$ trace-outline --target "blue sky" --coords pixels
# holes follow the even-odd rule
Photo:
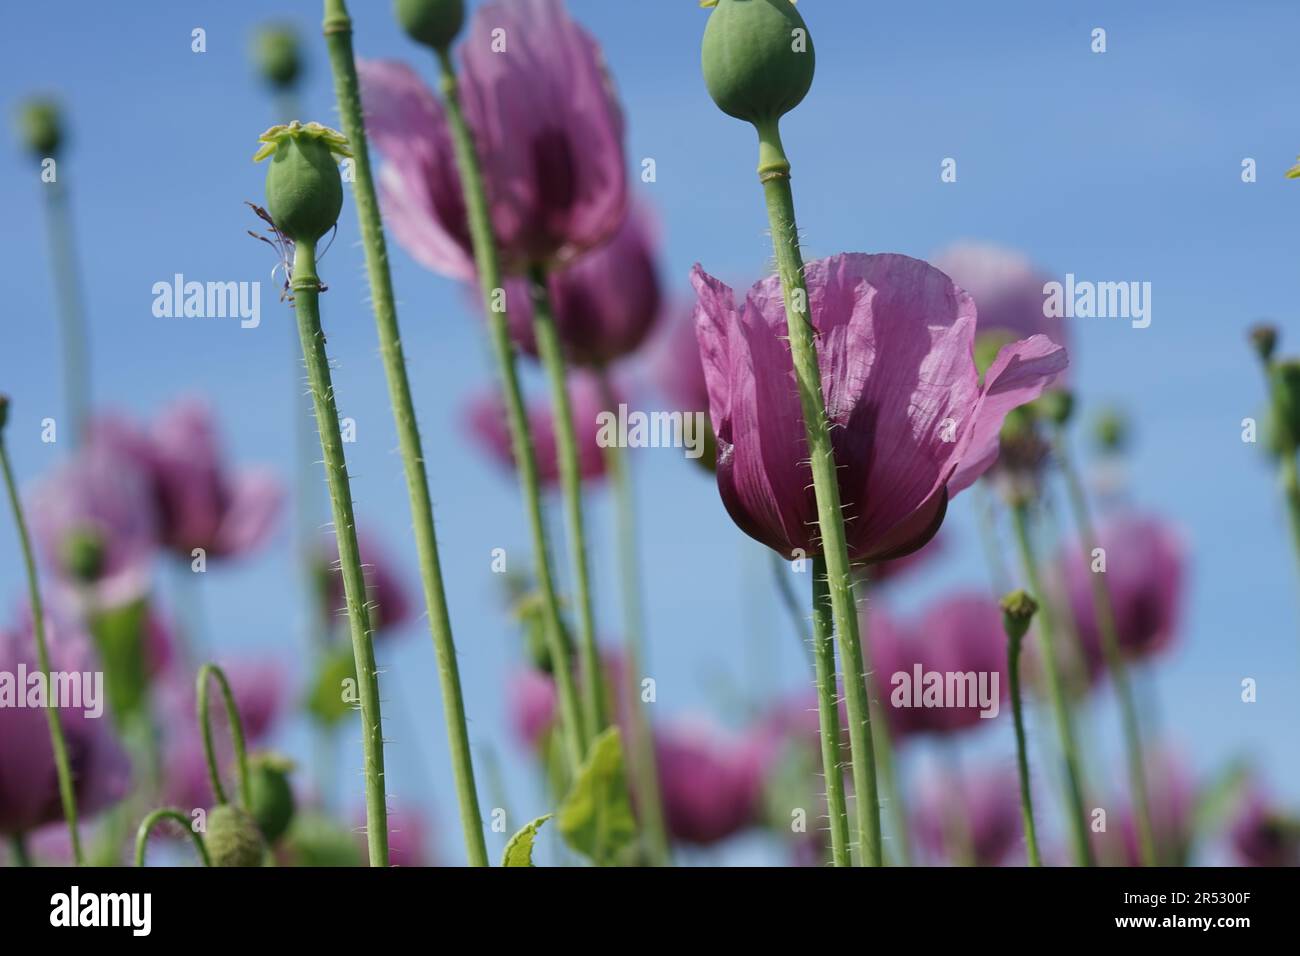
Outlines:
[[[1276,484],[1257,447],[1241,442],[1241,419],[1259,412],[1262,388],[1243,330],[1265,315],[1283,326],[1283,352],[1294,351],[1295,185],[1282,179],[1299,149],[1292,65],[1300,8],[1284,2],[1178,4],[1176,12],[1125,3],[802,2],[819,55],[814,91],[784,126],[807,253],[896,251],[924,257],[959,238],[989,239],[1023,250],[1054,276],[1151,282],[1153,323],[1141,331],[1111,319],[1076,319],[1072,362],[1084,410],[1118,403],[1135,419],[1131,498],[1179,523],[1191,544],[1192,574],[1178,646],[1142,683],[1144,704],[1201,773],[1238,755],[1255,761],[1278,790],[1300,805],[1294,729],[1300,725],[1300,602]],[[250,162],[257,136],[276,116],[245,55],[254,26],[271,14],[301,26],[310,60],[302,117],[337,125],[315,2],[180,5],[142,0],[127,9],[54,1],[13,6],[0,45],[5,117],[27,92],[53,92],[65,103],[73,142],[59,172],[72,193],[87,297],[97,402],[143,414],[184,393],[209,396],[235,459],[272,465],[292,481],[292,417],[298,377],[289,312],[273,302],[270,252],[244,234],[254,224],[242,201],[260,200],[264,171]],[[463,293],[395,250],[392,268],[427,453],[475,746],[498,754],[518,823],[546,809],[506,725],[506,674],[522,656],[488,561],[495,546],[524,561],[529,543],[515,486],[466,442],[461,412],[466,396],[493,381],[485,340]],[[805,677],[800,651],[772,594],[766,558],[727,519],[712,483],[670,449],[635,452],[652,663],[662,715],[711,714],[724,724]],[[639,187],[664,224],[664,283],[683,296],[693,262],[740,283],[766,270],[770,256],[751,129],[717,112],[699,79],[698,47],[707,14],[691,0],[569,0],[569,8],[602,42],[629,116],[628,168],[654,157],[659,180]],[[9,439],[20,475],[30,482],[65,452],[37,440],[39,419],[59,411],[58,351],[37,173],[11,140],[0,152],[0,292],[4,306],[0,386],[15,399]],[[348,448],[359,516],[416,575],[403,486],[350,199],[321,273],[331,288],[322,303],[342,412],[358,421],[358,442]],[[443,856],[460,859],[431,647],[419,624],[381,652],[389,666],[391,790],[434,811]],[[288,520],[271,548],[255,561],[209,572],[202,595],[216,643],[293,660],[301,652]],[[194,280],[262,280],[262,326],[243,330],[233,320],[155,319],[151,286],[179,272]],[[944,560],[891,598],[908,610],[951,588],[987,586],[971,496],[954,502]],[[396,29],[386,3],[353,3],[359,54],[407,59],[431,75],[429,59]],[[600,496],[592,508],[601,627],[616,638],[618,610],[608,516]],[[1095,762],[1117,780],[1113,706],[1102,696],[1096,709]],[[1009,760],[1010,732],[1004,725],[971,745],[972,759]],[[13,547],[0,548],[5,599],[16,604],[22,583]],[[725,851],[730,859],[768,859],[766,848],[751,841]],[[1241,678],[1259,680],[1258,703],[1239,702]],[[956,158],[958,182],[940,183],[940,162]],[[207,53],[190,52],[192,28],[207,30]],[[307,757],[303,734],[291,727],[283,742]],[[1091,53],[1091,31],[1107,30],[1107,52]],[[1259,181],[1242,183],[1242,159],[1256,160]],[[360,801],[359,778],[343,780]]]

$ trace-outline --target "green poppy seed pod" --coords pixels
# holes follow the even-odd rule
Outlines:
[[[395,14],[400,25],[412,39],[437,51],[446,51],[464,26],[465,13],[463,0],[395,0]]]
[[[789,0],[719,0],[708,21],[702,43],[702,64],[705,83],[712,98],[723,112],[756,125],[772,123],[800,104],[810,89],[815,71],[815,52],[805,22]]]
[[[281,90],[293,87],[301,75],[302,63],[298,35],[291,27],[280,25],[268,25],[260,28],[254,39],[253,50],[253,59],[260,75],[271,87]]]
[[[350,157],[346,140],[341,133],[317,123],[294,123],[272,127],[259,138],[263,145],[254,156],[254,162],[271,157],[266,183],[267,210],[279,231],[293,241],[315,243],[336,224],[341,211],[343,199],[342,179],[335,156]]]
[[[1006,635],[1013,641],[1019,641],[1025,636],[1038,609],[1038,603],[1024,590],[1018,590],[1005,595],[999,603],[1003,614],[1003,622]]]
[[[1127,446],[1129,438],[1129,424],[1125,415],[1116,409],[1106,409],[1097,416],[1094,426],[1094,440],[1100,450],[1107,453],[1115,453],[1123,451]]]
[[[1253,346],[1263,362],[1267,364],[1271,359],[1276,347],[1278,336],[1277,326],[1267,323],[1258,323],[1249,329],[1249,338]]]
[[[257,867],[263,864],[265,845],[256,821],[248,812],[231,804],[223,804],[209,811],[207,815],[205,843],[214,867]]]
[[[19,131],[24,144],[33,155],[41,159],[57,155],[63,142],[63,130],[61,113],[57,105],[51,99],[35,98],[24,103],[20,109],[18,120]]]
[[[1059,426],[1065,426],[1072,418],[1074,407],[1074,398],[1071,392],[1064,390],[1052,390],[1043,394],[1036,402],[1039,411],[1046,419]]]
[[[72,531],[63,540],[60,548],[62,564],[74,580],[85,583],[96,581],[102,575],[106,562],[106,548],[102,537],[98,531],[90,529]]]
[[[1300,445],[1300,359],[1289,359],[1272,364],[1270,374],[1277,441],[1283,449],[1292,452]]]
[[[293,769],[293,762],[277,754],[260,754],[250,759],[250,811],[267,843],[274,844],[290,828],[296,808],[296,804],[289,776]]]

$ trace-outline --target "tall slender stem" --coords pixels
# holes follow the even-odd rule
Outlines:
[[[804,422],[818,513],[818,523],[827,570],[828,585],[844,670],[845,699],[849,727],[858,835],[864,860],[870,865],[881,865],[880,816],[866,678],[835,463],[811,321],[790,178],[790,165],[781,143],[776,121],[758,126],[760,146],[759,178],[764,187],[774,250],[784,294],[790,348]]]
[[[91,390],[90,366],[88,357],[89,337],[85,316],[67,191],[60,180],[44,184],[46,202],[50,258],[54,274],[62,354],[62,375],[65,410],[71,421],[74,448],[84,436]]]
[[[1042,587],[1028,525],[1028,504],[1018,500],[1011,508],[1015,535],[1024,573],[1031,595],[1038,604],[1038,639],[1067,779],[1068,811],[1074,854],[1078,865],[1093,866],[1093,855],[1088,833],[1081,775],[1071,713],[1065,694],[1056,656],[1054,613]]]
[[[51,687],[51,667],[45,629],[45,614],[31,542],[6,444],[0,431],[0,464],[20,544],[28,586],[38,663],[47,687]],[[66,741],[56,702],[51,698],[44,709],[46,716],[57,777],[61,804],[69,830],[74,861],[79,866],[84,863],[79,832],[76,799]],[[6,408],[0,408],[0,430],[4,427]],[[8,399],[0,397],[0,402],[7,405]]]
[[[880,786],[889,805],[894,841],[898,856],[897,863],[902,866],[912,866],[912,861],[907,814],[897,776],[891,732],[882,706],[878,700],[869,700],[872,724],[871,728]],[[860,635],[865,671],[869,674],[874,672],[870,636],[865,627]],[[869,586],[869,576],[864,572],[857,577],[857,587],[865,597]]]
[[[631,740],[630,745],[635,793],[648,856],[652,865],[665,866],[670,862],[670,850],[665,826],[653,737],[648,709],[641,701],[639,677],[647,660],[643,629],[643,614],[640,596],[641,576],[637,544],[635,506],[630,465],[625,449],[612,445],[604,450],[610,484],[613,491],[624,625],[625,656],[624,677]],[[605,404],[615,408],[617,403],[607,372],[602,372],[600,382]]]
[[[569,393],[567,369],[554,319],[545,270],[539,267],[530,272],[535,335],[540,359],[546,371],[550,387],[558,466],[566,519],[579,615],[580,642],[579,649],[582,665],[584,718],[586,738],[591,741],[604,729],[606,722],[604,684],[595,632],[582,496],[582,482],[572,404]]]
[[[848,819],[841,759],[842,745],[838,703],[838,684],[833,637],[833,617],[824,558],[814,558],[812,578],[812,618],[813,624],[812,645],[817,691],[822,763],[824,775],[833,864],[838,867],[851,866]]]
[[[444,715],[465,843],[470,865],[489,866],[474,775],[462,689],[441,567],[421,440],[400,335],[388,257],[369,156],[351,37],[351,24],[342,0],[326,0],[326,35],[343,130],[351,144],[355,166],[354,196],[364,249],[373,306],[406,481],[423,590],[438,667]]]
[[[1283,452],[1279,465],[1281,484],[1288,511],[1289,523],[1297,558],[1300,561],[1300,476],[1297,469],[1296,451],[1292,449]]]
[[[1112,598],[1103,574],[1089,571],[1091,593],[1105,661],[1119,704],[1128,765],[1128,773],[1133,794],[1137,823],[1140,858],[1144,866],[1156,866],[1158,862],[1146,777],[1146,769],[1136,705],[1119,641]],[[1055,433],[1055,451],[1060,470],[1065,480],[1076,526],[1079,533],[1083,559],[1087,567],[1098,544],[1084,489],[1069,452],[1068,438],[1063,427],[1057,426]]]
[[[500,260],[492,228],[484,183],[475,146],[459,101],[459,84],[448,51],[439,51],[440,83],[460,175],[491,343],[499,370],[515,462],[526,507],[534,551],[535,568],[546,614],[546,631],[570,773],[576,775],[585,757],[585,736],[583,730],[581,709],[573,677],[569,640],[563,621],[553,575],[534,446],[518,375],[515,349],[511,340],[502,284]]]
[[[227,799],[220,777],[220,768],[217,760],[209,710],[209,679],[216,679],[222,695],[236,759],[240,803],[246,810],[251,808],[251,782],[242,722],[231,687],[223,670],[215,664],[207,663],[199,669],[196,680],[197,700],[197,715],[201,728],[205,757],[214,796],[219,804],[227,803]]]
[[[1022,701],[1019,666],[1022,638],[1009,634],[1008,647],[1008,670],[1017,754],[1017,760],[1023,825],[1026,839],[1029,864],[1035,868],[1042,865],[1039,849],[1033,809]]]
[[[161,808],[151,812],[143,819],[138,829],[135,846],[135,865],[142,868],[145,864],[145,854],[149,836],[155,826],[165,820],[171,820],[181,825],[190,836],[204,867],[211,867],[211,860],[205,844],[199,834],[194,831],[191,820],[180,810],[173,808]]]
[[[319,309],[320,282],[316,270],[316,251],[313,243],[299,242],[295,249],[292,286],[301,345],[305,357],[325,467],[344,586],[359,693],[366,800],[368,853],[371,866],[386,867],[389,861],[384,772],[384,746],[378,675],[375,661],[364,574],[358,547],[349,479]]]

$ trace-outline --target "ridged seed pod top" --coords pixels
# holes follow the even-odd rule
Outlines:
[[[800,104],[811,87],[815,68],[815,51],[805,23],[790,0],[718,0],[706,27],[702,48],[702,66],[707,89],[719,108],[729,115],[756,124],[774,121]]]

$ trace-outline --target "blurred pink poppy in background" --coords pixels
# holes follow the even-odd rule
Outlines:
[[[623,120],[600,49],[590,35],[569,17],[561,0],[514,0],[484,4],[474,13],[461,48],[461,104],[478,149],[495,235],[506,271],[520,275],[532,266],[558,267],[608,240],[624,221],[628,200],[623,138]],[[476,275],[461,187],[442,104],[414,71],[398,62],[358,61],[368,136],[389,162],[380,172],[380,200],[394,237],[413,257],[435,272],[466,280]],[[502,29],[508,45],[501,51],[493,33]]]

